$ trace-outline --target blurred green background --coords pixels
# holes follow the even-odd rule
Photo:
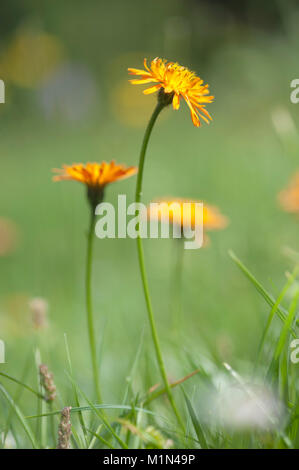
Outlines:
[[[51,170],[65,163],[110,160],[136,166],[144,128],[155,103],[155,97],[142,95],[142,87],[133,87],[128,82],[127,67],[142,67],[144,57],[151,59],[157,56],[180,62],[195,71],[209,84],[216,101],[208,107],[214,122],[197,129],[193,127],[187,106],[182,105],[179,111],[165,110],[154,131],[147,156],[143,199],[147,202],[154,198],[167,196],[197,198],[217,206],[231,220],[227,229],[210,234],[211,243],[204,249],[184,252],[182,321],[179,340],[172,330],[172,273],[175,262],[176,240],[147,240],[144,244],[155,314],[169,373],[175,379],[191,371],[186,356],[192,356],[194,363],[210,356],[230,362],[237,369],[247,371],[255,355],[268,308],[227,255],[231,248],[274,295],[278,294],[294,261],[285,255],[285,246],[299,251],[298,221],[278,208],[277,195],[297,168],[298,137],[296,125],[299,107],[290,102],[290,81],[298,77],[299,9],[295,2],[220,2],[171,0],[144,2],[135,0],[42,2],[13,0],[1,6],[0,77],[6,84],[6,103],[0,106],[1,201],[0,216],[2,225],[16,233],[16,241],[0,258],[0,336],[6,343],[6,363],[1,370],[19,377],[36,341],[36,335],[31,327],[28,301],[36,296],[45,298],[49,304],[49,329],[40,334],[42,358],[54,372],[58,384],[66,383],[66,358],[63,334],[67,333],[77,377],[86,390],[91,389],[91,372],[86,329],[84,294],[84,270],[88,211],[83,186],[73,183],[52,183]],[[155,368],[155,359],[150,340],[134,240],[97,240],[95,244],[94,273],[94,303],[99,339],[103,337],[101,374],[105,401],[112,403],[122,398],[125,381],[144,329],[146,354],[152,365],[150,385],[159,380]],[[129,203],[134,199],[135,177],[107,188],[106,201],[116,202],[118,193],[127,194]]]

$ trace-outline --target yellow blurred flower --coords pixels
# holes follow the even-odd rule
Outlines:
[[[290,182],[289,186],[284,190],[279,193],[278,198],[280,204],[283,209],[288,212],[295,213],[299,213],[299,172],[297,172],[293,177]]]
[[[184,210],[184,203],[190,203],[190,212],[186,214],[191,218],[187,222],[193,230],[195,227],[195,223],[196,203],[200,202],[202,201],[197,201],[185,199],[172,199],[170,200],[156,200],[155,203],[164,203],[159,206],[159,210],[152,213],[149,206],[148,211],[148,216],[151,220],[153,216],[163,223],[168,221],[173,224],[179,225],[183,230]],[[208,205],[204,203],[203,208],[203,226],[204,230],[216,230],[226,228],[229,219],[220,213],[219,209],[215,206]]]
[[[126,52],[112,57],[105,68],[105,72],[109,88],[109,92],[108,96],[110,105],[110,109],[114,117],[123,124],[135,128],[143,128],[147,125],[148,117],[151,113],[156,103],[156,97],[152,95],[145,100],[138,87],[132,87],[127,78],[123,76],[123,70],[127,68],[127,64],[138,63],[140,59],[140,55],[147,55],[143,52]],[[167,120],[169,117],[169,113],[162,113],[159,119]]]
[[[37,32],[26,29],[18,30],[18,32],[11,43],[2,55],[0,63],[1,77],[14,83],[19,86],[29,88],[33,88],[41,84],[43,80],[47,78],[62,60],[64,54],[62,45],[59,40],[55,36],[42,32]]]
[[[155,104],[155,99],[144,100],[138,89],[132,86],[125,80],[115,84],[112,88],[110,94],[110,98],[111,108],[114,116],[125,125],[138,128],[144,127],[148,119],[148,116]],[[162,115],[165,118],[168,114],[166,113]]]
[[[144,64],[145,70],[130,68],[128,70],[131,75],[139,76],[139,79],[129,80],[133,84],[148,84],[153,83],[155,84],[144,90],[144,94],[150,94],[160,90],[170,97],[174,110],[179,109],[181,97],[185,100],[190,110],[193,124],[197,127],[201,126],[200,118],[207,123],[212,119],[206,108],[206,104],[213,102],[214,97],[209,94],[209,84],[203,84],[203,80],[187,68],[173,62],[168,62],[160,58],[155,58],[148,67],[146,58]]]
[[[25,337],[32,333],[32,326],[28,312],[28,294],[20,292],[16,292],[7,296],[1,301],[1,305],[0,307],[1,311],[0,320],[0,331],[5,333],[8,337]]]

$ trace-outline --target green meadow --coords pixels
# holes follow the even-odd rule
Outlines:
[[[277,194],[286,187],[298,167],[299,138],[297,128],[299,106],[290,102],[290,82],[296,77],[299,37],[294,20],[299,10],[279,11],[279,27],[262,28],[250,22],[243,24],[227,19],[227,27],[220,26],[218,16],[198,2],[153,2],[154,8],[131,1],[132,20],[124,20],[124,5],[118,0],[114,8],[103,2],[91,2],[87,7],[77,2],[40,9],[37,16],[44,20],[36,26],[33,7],[27,11],[1,40],[1,50],[6,51],[20,25],[30,29],[40,28],[58,39],[63,50],[62,63],[84,64],[93,79],[96,94],[86,113],[70,120],[64,111],[63,92],[54,111],[47,114],[40,100],[40,85],[26,86],[14,82],[4,67],[3,76],[6,86],[6,103],[0,105],[0,127],[1,183],[0,217],[15,223],[18,239],[14,250],[0,257],[0,337],[5,343],[6,362],[0,365],[0,446],[55,448],[61,408],[73,406],[71,447],[120,448],[124,445],[133,448],[298,448],[298,365],[291,362],[291,340],[298,337],[298,282],[291,277],[299,258],[299,217],[282,211]],[[142,68],[143,58],[157,56],[180,62],[196,72],[209,86],[216,101],[207,107],[214,120],[195,129],[185,102],[178,111],[164,109],[151,135],[145,162],[142,202],[165,197],[198,199],[217,207],[230,220],[226,229],[209,232],[209,243],[199,250],[185,250],[179,294],[173,286],[179,241],[172,239],[143,240],[145,261],[156,324],[169,382],[187,378],[171,390],[185,424],[185,433],[178,425],[163,388],[149,326],[137,258],[136,239],[94,239],[92,295],[103,404],[96,403],[86,323],[85,290],[85,264],[89,210],[84,186],[74,182],[52,182],[53,170],[65,164],[110,161],[137,166],[145,126],[155,105],[156,95],[144,96],[140,87],[128,85],[127,67]],[[228,390],[241,390],[240,406],[258,415],[257,423],[223,415],[219,401],[226,403]],[[40,360],[53,374],[58,396],[51,405],[36,395],[41,388],[37,367]],[[118,194],[126,194],[129,203],[134,201],[136,180],[136,176],[107,186],[104,201],[116,204]],[[43,297],[49,305],[47,327],[38,331],[33,328],[29,303],[35,297]],[[150,395],[154,385],[161,392],[156,398]],[[76,23],[82,32],[82,41],[76,36]],[[264,348],[259,355],[261,341],[266,331]],[[113,36],[107,25],[115,20]],[[32,14],[32,22],[21,20]],[[62,21],[68,14],[68,25]],[[269,316],[273,317],[267,330]]]

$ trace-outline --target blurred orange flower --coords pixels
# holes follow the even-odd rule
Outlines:
[[[186,199],[173,199],[169,200],[156,200],[155,203],[164,203],[159,206],[159,211],[152,213],[149,206],[148,211],[148,218],[155,217],[161,222],[170,220],[169,221],[173,224],[179,225],[183,230],[184,203],[190,203],[190,212],[187,216],[190,214],[190,221],[187,221],[191,228],[194,229],[195,225],[195,215],[196,203],[200,202],[202,201],[193,201]],[[203,228],[207,230],[216,230],[225,228],[228,224],[228,219],[220,213],[219,209],[215,206],[204,204],[203,207]]]
[[[10,219],[0,218],[0,256],[8,255],[14,252],[17,247],[19,239],[19,235],[17,226]]]
[[[149,67],[145,58],[144,63],[145,70],[130,68],[128,70],[131,75],[141,76],[139,79],[129,80],[133,84],[145,84],[154,83],[156,84],[144,90],[144,94],[150,94],[162,89],[165,94],[172,95],[172,105],[175,110],[179,109],[181,97],[185,100],[190,110],[193,124],[198,128],[201,124],[199,117],[207,123],[212,119],[206,108],[206,104],[213,102],[214,97],[209,94],[209,84],[203,85],[203,80],[187,68],[182,66],[177,63],[167,61],[157,57],[152,61]]]
[[[284,190],[279,193],[278,198],[280,204],[283,209],[288,212],[295,213],[299,213],[299,172],[297,172],[293,177],[290,182],[289,186]]]

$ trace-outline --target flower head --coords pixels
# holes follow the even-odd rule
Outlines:
[[[137,173],[138,169],[135,166],[127,167],[121,164],[116,164],[114,160],[109,163],[104,162],[100,163],[92,163],[82,164],[64,165],[62,169],[54,170],[59,173],[53,178],[54,181],[71,180],[82,182],[87,186],[88,192],[88,198],[93,208],[103,199],[103,192],[106,185],[131,176]]]
[[[193,201],[186,199],[172,199],[170,200],[158,200],[153,202],[160,203],[164,203],[159,205],[159,210],[153,214],[149,207],[148,214],[149,217],[157,217],[160,222],[168,221],[173,224],[179,225],[183,230],[184,214],[184,203],[190,203],[190,212],[185,215],[191,219],[188,222],[193,230],[195,227],[195,223],[196,203],[201,201]],[[205,204],[203,206],[203,222],[203,226],[204,230],[213,230],[222,229],[226,227],[228,223],[228,219],[223,215],[222,215],[217,207]]]
[[[285,211],[293,213],[299,213],[299,172],[297,172],[292,179],[288,187],[284,190],[279,193],[278,198],[280,204]]]
[[[99,163],[75,164],[68,166],[64,164],[63,169],[53,170],[59,172],[59,174],[53,177],[54,181],[69,180],[73,180],[81,182],[89,186],[100,186],[102,187],[110,183],[129,177],[137,172],[137,167],[126,167],[120,164],[116,164],[115,161],[108,163],[105,162]]]
[[[173,109],[179,109],[181,97],[185,100],[190,110],[193,124],[197,127],[201,126],[200,118],[207,123],[212,119],[206,108],[206,104],[213,102],[214,97],[209,94],[209,84],[203,84],[203,80],[187,68],[176,63],[167,61],[160,58],[154,58],[148,67],[146,59],[144,59],[144,64],[145,70],[130,68],[128,70],[131,75],[135,75],[141,78],[130,80],[132,84],[146,84],[153,83],[155,84],[144,90],[144,94],[149,94],[160,90],[160,98],[168,94],[169,99],[169,105],[172,101]]]

